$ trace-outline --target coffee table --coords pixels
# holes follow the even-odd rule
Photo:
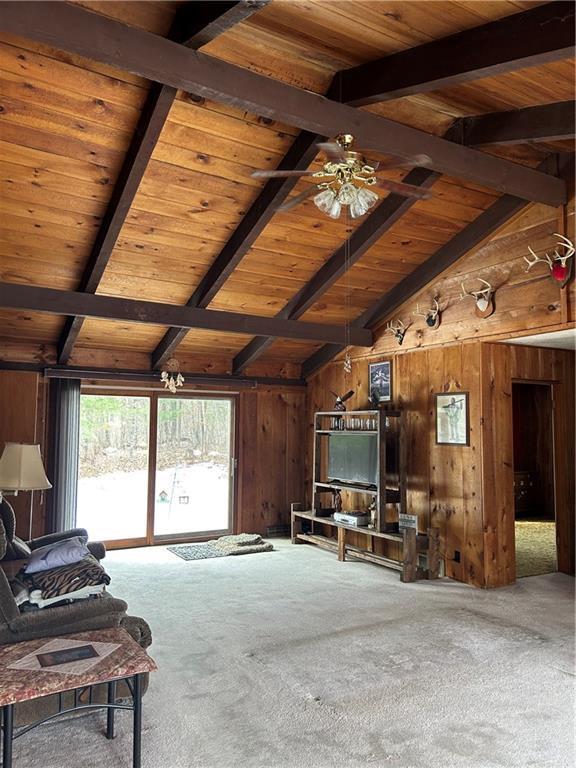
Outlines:
[[[109,628],[29,641],[0,646],[0,695],[3,768],[12,768],[13,741],[38,726],[76,711],[107,709],[106,738],[114,738],[114,717],[116,709],[133,711],[133,768],[141,768],[142,676],[157,669],[154,661],[123,628]],[[24,727],[14,733],[14,706],[18,703],[54,694],[59,694],[59,710],[54,714]],[[124,679],[132,694],[132,704],[116,704],[116,684]],[[107,684],[107,703],[92,703],[92,685]],[[74,652],[78,659],[64,664],[54,664],[62,659],[59,647],[74,646]],[[74,690],[74,706],[62,709],[62,694]],[[80,690],[89,690],[88,704],[80,704]]]

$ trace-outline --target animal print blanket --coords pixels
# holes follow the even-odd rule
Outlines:
[[[22,580],[26,582],[30,590],[40,590],[42,599],[50,598],[74,592],[85,587],[102,584],[108,585],[111,579],[93,555],[87,555],[77,563],[31,574],[24,574]]]

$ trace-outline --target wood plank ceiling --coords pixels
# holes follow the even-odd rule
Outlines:
[[[292,191],[301,192],[310,182],[265,185],[250,175],[255,168],[274,169],[285,160],[289,167],[321,167],[314,145],[315,134],[301,134],[297,128],[229,105],[150,83],[138,76],[5,31],[0,20],[0,281],[134,299],[341,326],[358,318],[498,201],[499,190],[419,168],[411,172],[414,183],[431,185],[434,197],[414,203],[390,194],[371,216],[355,221],[329,219],[309,201],[286,213],[274,213],[275,205]],[[336,90],[354,80],[335,74],[396,54],[524,12],[534,13],[546,3],[505,0],[489,1],[365,0],[360,15],[354,4],[324,0],[274,0],[259,3],[81,2],[73,5],[199,49],[205,54],[299,88],[340,100]],[[480,152],[536,169],[551,152],[573,151],[571,106],[526,110],[573,100],[575,68],[564,47],[533,60],[520,40],[514,47],[515,62],[431,87],[419,83],[403,96],[385,100],[382,94],[359,110],[454,141],[477,146]],[[322,344],[299,339],[269,339],[212,330],[169,331],[166,326],[90,318],[79,320],[21,309],[0,309],[0,357],[9,357],[19,345],[37,358],[53,363],[58,350],[60,362],[146,368],[174,352],[187,371],[295,375]],[[559,12],[571,4],[553,3]],[[397,181],[407,172],[389,173]],[[370,159],[385,156],[370,150]],[[513,119],[499,114],[514,110]]]

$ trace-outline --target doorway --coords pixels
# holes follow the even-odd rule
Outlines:
[[[88,529],[91,539],[103,541],[112,548],[198,539],[232,532],[235,489],[235,398],[223,396],[166,396],[156,393],[118,393],[99,391],[81,393],[77,525]]]
[[[513,414],[514,486],[516,569],[518,578],[555,572],[557,568],[557,540],[555,507],[554,466],[553,385],[545,383],[514,382],[512,388]]]

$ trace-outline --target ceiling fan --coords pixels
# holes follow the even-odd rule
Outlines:
[[[377,203],[379,197],[370,187],[375,186],[403,196],[419,199],[427,199],[432,195],[429,191],[407,183],[393,181],[375,176],[380,172],[396,168],[431,165],[431,159],[426,155],[417,155],[407,159],[395,158],[381,163],[367,164],[361,154],[352,150],[354,138],[351,134],[341,134],[332,142],[320,142],[317,146],[325,153],[327,160],[320,171],[278,170],[256,170],[251,174],[253,178],[268,178],[311,177],[322,179],[318,183],[287,201],[277,208],[277,212],[287,212],[314,194],[314,204],[322,211],[335,219],[339,218],[343,206],[349,206],[351,218],[357,218],[363,215]]]

